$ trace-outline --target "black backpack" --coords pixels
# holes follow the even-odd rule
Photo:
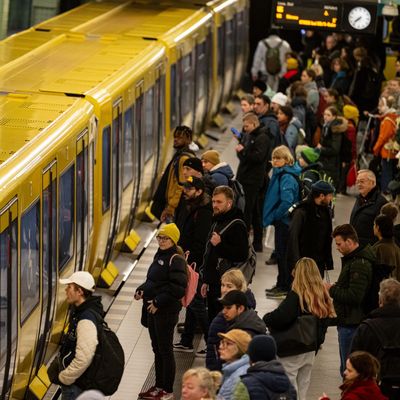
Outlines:
[[[282,39],[276,47],[270,47],[268,44],[267,40],[263,40],[266,47],[265,62],[266,71],[271,75],[275,75],[281,72],[282,64],[281,66],[280,53],[280,48],[283,42]]]
[[[109,396],[116,392],[123,375],[125,362],[124,353],[123,349],[116,334],[109,328],[107,324],[101,316],[93,310],[89,310],[84,317],[90,320],[96,324],[98,337],[98,343],[94,357],[92,362],[85,372],[76,382],[79,387],[84,390],[88,390],[95,389],[101,391],[104,395]]]
[[[233,190],[234,194],[234,206],[238,208],[243,212],[244,212],[245,206],[245,194],[243,188],[243,187],[240,182],[235,179],[229,179],[228,184],[229,187]]]
[[[380,363],[381,368],[380,371],[380,378],[383,383],[388,385],[395,384],[398,386],[400,382],[400,335],[398,331],[394,332],[393,331],[385,332],[377,321],[373,319],[367,319],[362,322],[362,324],[367,324],[379,340],[381,346],[378,352],[377,357]]]

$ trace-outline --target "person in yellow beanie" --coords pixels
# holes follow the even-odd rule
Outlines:
[[[285,94],[287,91],[290,85],[294,82],[300,80],[300,76],[299,63],[297,59],[293,57],[289,57],[286,61],[287,71],[279,80],[278,91]]]
[[[172,222],[161,227],[156,236],[159,246],[147,273],[146,281],[137,288],[134,296],[135,300],[143,300],[141,323],[148,328],[155,358],[155,369],[156,373],[155,384],[147,391],[139,394],[139,398],[160,398],[164,396],[172,395],[176,368],[173,349],[173,340],[174,330],[182,306],[181,300],[185,293],[187,281],[186,261],[179,251],[177,246],[180,236],[179,228]]]

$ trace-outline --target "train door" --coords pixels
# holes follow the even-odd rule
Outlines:
[[[0,211],[0,398],[5,400],[9,398],[16,360],[18,325],[17,315],[18,315],[18,254],[18,203],[16,198]]]
[[[57,162],[55,160],[43,170],[42,177],[42,211],[41,238],[42,270],[41,295],[42,299],[40,329],[38,334],[37,347],[34,360],[33,375],[37,373],[44,361],[50,334],[54,313],[56,297],[57,279],[57,179]]]
[[[113,105],[112,141],[111,162],[111,219],[110,228],[105,257],[105,264],[111,259],[111,253],[119,226],[120,207],[122,192],[122,115],[122,99],[118,99]]]
[[[157,176],[160,171],[160,160],[165,139],[165,76],[162,69],[162,64],[156,69],[156,80],[154,88],[155,93],[154,102],[155,111],[154,115],[155,115],[157,119],[155,128],[154,132],[155,138],[155,142],[157,145],[155,165],[155,176]],[[157,181],[155,178],[152,192],[153,194]]]
[[[76,270],[83,270],[84,268],[86,259],[88,242],[88,198],[89,200],[88,189],[89,178],[88,157],[89,133],[86,128],[77,138],[76,147],[76,227]]]

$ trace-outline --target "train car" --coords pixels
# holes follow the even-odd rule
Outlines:
[[[63,329],[67,309],[63,296],[58,287],[58,278],[72,274],[80,249],[79,232],[85,216],[92,212],[91,206],[87,204],[84,216],[75,205],[83,202],[82,177],[93,173],[93,168],[85,170],[82,162],[84,158],[82,136],[88,135],[87,147],[94,141],[93,125],[94,107],[84,99],[38,94],[3,94],[0,97],[0,112],[2,116],[1,136],[0,195],[0,293],[1,303],[0,322],[1,326],[0,353],[0,395],[1,399],[14,398],[23,398],[30,379],[45,359],[48,343],[53,343],[53,352]]]

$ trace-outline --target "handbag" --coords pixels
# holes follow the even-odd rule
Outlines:
[[[308,352],[317,350],[318,324],[318,320],[316,316],[309,314],[305,314],[297,317],[295,321],[287,330],[279,331],[272,331],[271,334],[275,339],[277,346],[277,353],[279,357],[286,357],[301,354]]]
[[[351,187],[355,185],[356,183],[357,174],[357,170],[356,163],[353,161],[348,171],[346,179],[346,185],[347,187]]]

